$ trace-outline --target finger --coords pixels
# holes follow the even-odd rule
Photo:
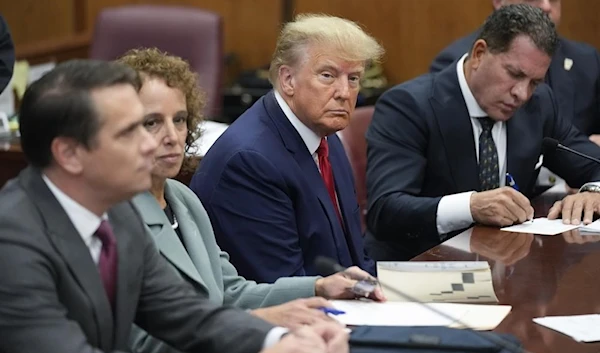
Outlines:
[[[527,211],[523,209],[517,204],[513,202],[509,202],[509,203],[505,205],[506,210],[506,214],[512,221],[513,219],[513,223],[522,223],[527,220],[527,215],[528,217]]]
[[[369,296],[370,299],[380,302],[386,302],[387,300],[387,298],[385,296],[381,287],[377,286],[375,289]]]
[[[332,353],[345,353],[349,352],[349,336],[347,332],[340,330],[332,337],[327,340],[326,341],[327,348],[327,352]]]
[[[527,213],[531,207],[531,203],[529,199],[521,193],[511,188],[509,188],[510,192],[509,196],[510,195],[515,204],[525,212]]]
[[[308,298],[300,299],[300,300],[304,305],[310,308],[329,307],[333,307],[332,303],[325,299],[321,297],[312,297]]]
[[[358,280],[374,279],[370,274],[356,266],[352,266],[344,271],[343,273],[346,277]]]
[[[571,224],[575,225],[579,225],[581,223],[583,210],[585,201],[586,200],[581,197],[576,197],[580,195],[578,195],[574,197],[574,199],[573,206],[571,210]],[[564,212],[563,214],[563,219],[564,217]]]
[[[593,222],[593,218],[595,209],[595,203],[590,200],[586,202],[584,206],[583,223],[587,225]]]
[[[571,224],[571,215],[573,207],[573,197],[566,197],[562,202],[562,208],[561,210],[563,223],[566,224]]]
[[[550,209],[547,216],[548,219],[557,219],[561,212],[562,208],[562,201],[556,201]]]

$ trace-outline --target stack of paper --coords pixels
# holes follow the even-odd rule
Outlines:
[[[377,262],[378,279],[385,294],[389,301],[418,302],[491,303],[498,302],[493,286],[491,271],[487,261],[473,262],[421,262],[411,261],[409,262]]]
[[[541,325],[569,336],[579,342],[595,342],[600,341],[600,314],[591,314],[589,315],[559,316],[553,316],[537,318],[533,319],[533,321]]]
[[[546,218],[538,218],[531,221],[527,221],[521,224],[502,228],[500,230],[521,233],[526,233],[546,235],[554,235],[575,229],[578,229],[583,232],[596,233],[600,233],[600,222],[596,221],[588,225],[583,225],[583,223],[576,225],[569,225],[563,224],[562,219],[549,220]]]
[[[455,328],[469,328],[479,330],[492,330],[506,317],[511,310],[511,306],[499,305],[459,304],[445,303],[428,303],[392,302],[380,303],[368,301],[352,300],[348,301],[332,301],[334,307],[345,313],[331,316],[343,324],[357,326],[365,325],[372,326],[443,326]]]

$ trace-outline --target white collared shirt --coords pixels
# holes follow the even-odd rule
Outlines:
[[[319,168],[317,150],[320,144],[321,137],[319,136],[298,119],[291,109],[280,94],[275,90],[274,92],[276,100],[278,104],[281,108],[285,115],[296,130],[304,142],[308,150],[311,154],[317,166]]]
[[[101,217],[99,217],[71,198],[62,191],[54,184],[50,180],[46,175],[42,174],[42,177],[48,187],[59,203],[63,208],[65,212],[80,235],[82,239],[88,248],[95,263],[98,264],[102,243],[100,239],[94,235],[103,219],[107,219],[107,215],[105,214]]]
[[[456,230],[468,227],[474,221],[470,209],[470,199],[474,191],[470,191],[442,197],[438,205],[436,222],[438,233],[443,234]],[[456,67],[460,88],[471,119],[477,161],[479,161],[479,137],[482,131],[482,127],[477,118],[488,116],[478,104],[475,99],[468,85],[465,77],[463,65],[467,55],[466,53],[458,62]],[[499,121],[494,124],[492,131],[492,137],[495,143],[498,155],[499,171],[499,183],[501,187],[505,185],[506,165],[506,150],[507,142],[506,123]]]

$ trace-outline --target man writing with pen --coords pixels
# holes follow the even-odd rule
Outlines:
[[[425,75],[394,87],[383,95],[377,103],[372,123],[366,135],[368,148],[367,179],[368,206],[366,247],[370,256],[377,260],[395,260],[408,259],[442,242],[454,233],[475,223],[496,226],[505,226],[533,219],[534,211],[528,198],[533,196],[533,187],[542,164],[563,178],[571,185],[584,188],[580,191],[555,204],[549,212],[548,218],[562,218],[565,223],[591,222],[595,211],[600,211],[600,196],[593,185],[585,184],[592,181],[600,181],[600,165],[569,153],[543,151],[542,142],[545,137],[552,138],[573,149],[595,157],[600,156],[600,149],[574,127],[560,112],[552,90],[543,81],[558,43],[557,33],[553,23],[541,10],[527,5],[508,5],[491,14],[469,52],[446,69],[438,73]]]

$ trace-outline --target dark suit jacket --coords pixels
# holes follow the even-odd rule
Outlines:
[[[14,47],[9,28],[4,18],[0,15],[0,93],[5,89],[9,82],[12,77],[13,72],[14,68],[15,58],[15,54]]]
[[[339,139],[335,134],[328,137],[330,158],[336,185],[337,194],[346,232],[342,228],[316,164],[300,136],[278,105],[272,91],[259,100],[229,127],[210,149],[202,161],[190,184],[192,190],[198,195],[208,212],[220,247],[230,254],[231,260],[242,276],[261,282],[273,282],[281,277],[292,276],[317,275],[313,260],[319,255],[331,257],[344,266],[356,265],[370,272],[374,272],[374,263],[365,256],[358,207],[351,168]]]
[[[479,189],[478,168],[471,120],[458,81],[455,63],[438,73],[425,75],[395,87],[385,93],[376,104],[373,120],[367,132],[367,191],[369,200],[367,224],[370,235],[388,243],[381,246],[390,248],[377,253],[377,242],[370,237],[368,248],[370,255],[378,260],[386,257],[386,253],[398,260],[412,257],[440,242],[436,226],[436,213],[441,196]],[[600,158],[600,148],[591,142],[565,119],[560,114],[551,89],[542,83],[527,103],[506,123],[507,143],[507,172],[512,174],[524,194],[530,198],[539,170],[534,170],[542,152],[543,137],[551,137],[576,150],[595,156]],[[600,180],[600,166],[572,154],[558,152],[544,155],[543,164],[575,187],[592,180]]]
[[[127,343],[133,321],[149,332],[183,351],[196,352],[259,352],[271,325],[240,311],[219,306],[199,297],[192,287],[181,279],[159,254],[151,238],[146,232],[139,216],[130,203],[122,203],[109,210],[108,216],[117,239],[118,255],[118,277],[115,313],[114,317],[96,266],[87,247],[62,208],[44,182],[39,171],[28,167],[15,179],[7,183],[0,193],[0,331],[0,351],[13,353],[48,352],[74,353],[130,351]]]
[[[600,58],[597,50],[589,45],[560,37],[560,44],[553,58],[546,76],[546,81],[552,89],[565,118],[570,119],[585,135],[600,134]],[[430,72],[438,72],[447,67],[468,52],[479,34],[479,30],[456,41],[443,50],[433,61],[430,68]],[[572,66],[569,71],[565,67],[565,59],[572,60]]]

